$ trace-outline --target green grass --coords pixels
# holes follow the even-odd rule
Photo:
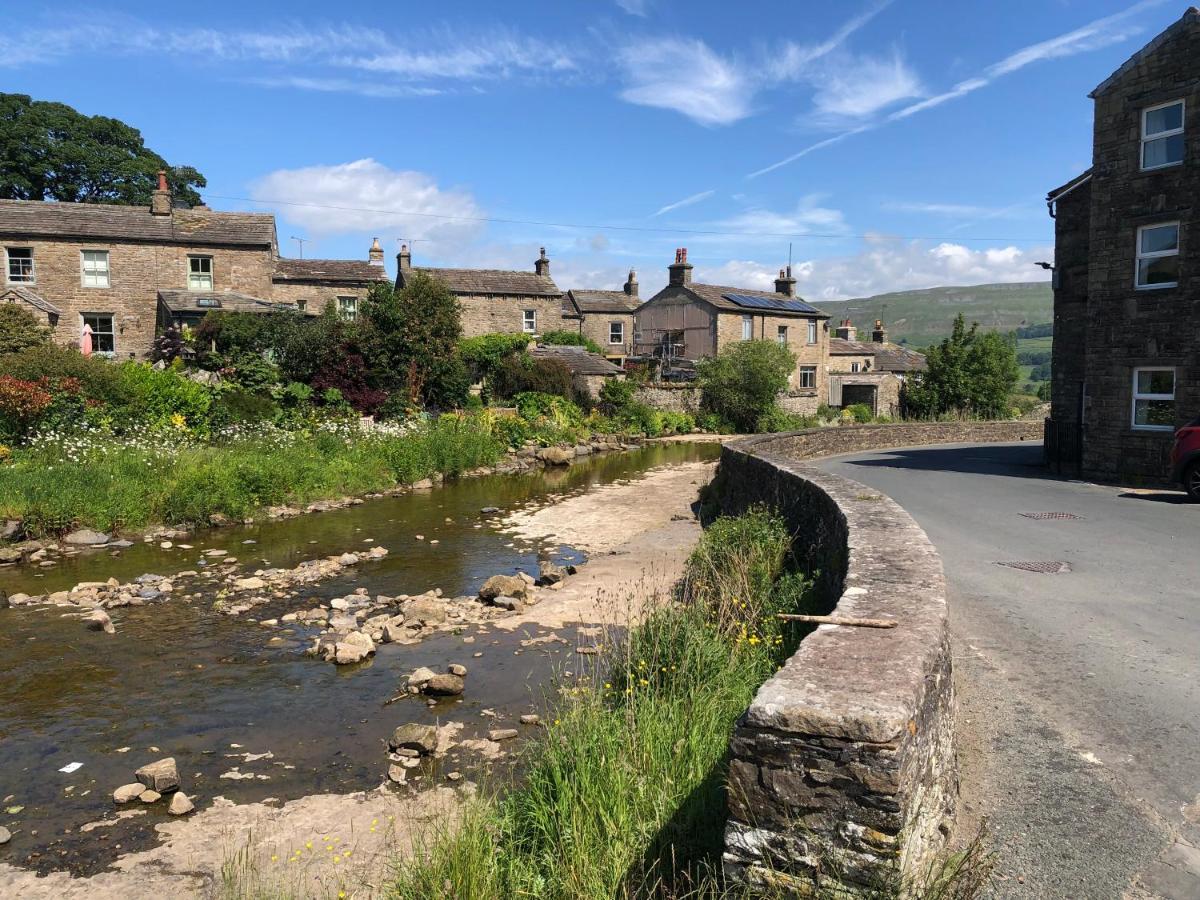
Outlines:
[[[400,435],[318,431],[298,436],[247,437],[224,445],[196,445],[165,451],[147,442],[94,439],[69,440],[67,444],[13,451],[12,461],[0,469],[0,517],[22,519],[27,534],[44,535],[84,526],[107,531],[161,524],[200,524],[216,513],[240,520],[266,506],[302,503],[386,489],[441,473],[452,475],[500,459],[504,447],[485,424],[470,418],[445,417]]]

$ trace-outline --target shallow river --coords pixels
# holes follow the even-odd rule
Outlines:
[[[113,812],[112,790],[133,780],[134,769],[159,757],[175,756],[185,791],[202,807],[218,794],[239,802],[375,788],[388,768],[383,741],[398,724],[463,722],[462,738],[476,736],[540,707],[553,672],[581,664],[572,641],[522,646],[522,641],[547,633],[533,626],[510,633],[478,625],[411,645],[382,645],[370,663],[344,669],[305,656],[312,629],[270,628],[213,613],[208,601],[172,602],[113,610],[116,636],[86,630],[77,617],[57,608],[0,609],[0,823],[14,834],[0,858],[42,870],[64,867],[84,874],[104,867],[114,855],[154,841],[153,826],[165,816],[165,803],[116,826],[81,832],[79,827]],[[391,550],[388,558],[360,565],[294,599],[254,610],[263,619],[365,588],[372,594],[416,594],[438,586],[448,595],[474,593],[487,577],[520,569],[536,574],[539,554],[564,561],[581,558],[573,548],[516,541],[502,530],[502,514],[596,485],[629,478],[656,466],[716,457],[717,445],[675,444],[595,457],[562,471],[465,479],[442,487],[292,519],[199,532],[177,539],[193,550],[139,544],[116,555],[104,550],[60,561],[54,569],[0,569],[0,590],[42,593],[112,576],[125,581],[147,572],[166,575],[197,566],[203,549],[226,549],[249,572],[262,566],[292,567],[301,561],[379,544]],[[419,701],[383,702],[401,691],[403,676],[422,664],[442,670],[451,661],[469,668],[465,697],[429,708]],[[480,763],[468,753],[455,752],[422,774],[426,784],[459,767],[469,776]],[[221,778],[235,767],[251,779]],[[235,755],[268,753],[273,755],[249,762]],[[75,761],[83,765],[69,775],[58,770]],[[489,505],[502,509],[496,516],[480,514]]]

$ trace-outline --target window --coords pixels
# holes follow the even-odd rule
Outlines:
[[[1175,396],[1175,370],[1171,368],[1135,368],[1133,374],[1133,392],[1132,425],[1133,429],[1173,431],[1176,419]]]
[[[620,345],[624,343],[624,323],[619,321],[612,321],[609,327],[609,344]]]
[[[753,336],[753,320],[751,315],[743,315],[741,319],[742,329],[742,340],[751,340]]]
[[[211,256],[188,256],[188,290],[204,290],[211,291],[213,287],[213,261]]]
[[[816,320],[809,320],[807,324],[807,344],[814,344],[818,343],[818,324]]]
[[[537,321],[536,310],[531,309],[523,310],[522,331],[529,334],[536,333],[537,327]]]
[[[108,251],[92,251],[86,250],[81,252],[81,270],[82,286],[89,287],[108,288],[110,284],[109,275],[109,256]]]
[[[8,262],[7,277],[9,282],[31,283],[35,281],[34,269],[33,252],[31,248],[15,248],[9,247],[7,251]]]
[[[1137,263],[1135,287],[1140,288],[1161,288],[1177,286],[1179,271],[1179,222],[1141,227],[1137,233]]]
[[[1184,101],[1181,100],[1145,109],[1142,114],[1141,165],[1143,170],[1160,168],[1182,163],[1184,154]]]
[[[342,318],[351,321],[357,320],[357,297],[353,296],[339,296],[337,299],[337,306],[339,314]]]
[[[802,366],[800,369],[800,388],[816,388],[816,374],[817,370],[815,366]]]
[[[82,318],[82,326],[90,326],[92,334],[92,348],[94,353],[109,355],[115,355],[115,341],[114,316],[109,313],[83,313]]]
[[[780,346],[787,347],[788,341],[788,326],[777,326],[777,341]]]
[[[860,362],[851,362],[851,373],[859,373],[861,368]]]

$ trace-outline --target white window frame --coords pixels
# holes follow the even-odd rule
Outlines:
[[[799,369],[800,382],[799,387],[803,389],[816,389],[817,385],[817,366],[801,366]],[[811,375],[811,383],[806,383],[809,379]]]
[[[337,297],[337,308],[339,316],[345,320],[350,321],[356,321],[359,313],[358,304],[358,297],[354,295],[343,295]]]
[[[807,342],[810,346],[819,343],[819,339],[818,324],[816,320],[808,320],[807,327]]]
[[[776,337],[779,346],[786,348],[788,345],[788,326],[784,325],[778,325]]]
[[[1168,138],[1183,133],[1186,125],[1186,104],[1183,99],[1177,99],[1143,109],[1141,115],[1140,165],[1142,171],[1149,171],[1182,165],[1183,159],[1148,167],[1145,162],[1146,147],[1148,143]],[[1179,128],[1147,135],[1146,126],[1148,115],[1153,112],[1179,104],[1181,108],[1181,123]]]
[[[95,354],[110,357],[115,357],[117,352],[117,340],[116,317],[115,313],[105,312],[85,312],[80,314],[80,334],[82,338],[82,329],[87,323],[88,317],[98,319],[104,317],[110,318],[112,332],[99,332],[93,327],[93,348],[95,348],[95,335],[100,334],[111,334],[113,350],[109,351],[102,351],[94,349]]]
[[[213,257],[209,255],[198,254],[194,255],[188,254],[187,290],[198,291],[211,291],[215,290],[214,265]],[[193,270],[193,262],[207,261],[207,272]],[[207,287],[203,286],[200,280],[205,274],[207,278]]]
[[[1140,283],[1141,261],[1148,259],[1155,259],[1173,256],[1179,256],[1180,243],[1182,230],[1180,221],[1167,221],[1141,226],[1137,228],[1135,239],[1135,278],[1134,285],[1136,290],[1152,290],[1174,288],[1178,286],[1178,280],[1154,284],[1144,284]],[[1174,226],[1176,230],[1175,250],[1146,252],[1142,252],[1142,236],[1144,231]]]
[[[537,334],[537,313],[536,309],[526,309],[522,311],[522,332],[526,334]]]
[[[36,283],[36,268],[34,248],[23,246],[5,247],[5,275],[7,283],[14,284],[31,284]],[[27,276],[13,277],[12,268],[12,254],[13,250],[27,251],[29,264]]]
[[[753,339],[753,315],[745,314],[741,316],[742,334],[741,340],[745,341]]]
[[[1137,424],[1137,405],[1139,401],[1158,401],[1169,400],[1174,404],[1176,400],[1178,373],[1174,367],[1166,366],[1145,366],[1133,368],[1131,388],[1132,387],[1131,417],[1130,422],[1132,430],[1145,431],[1162,431],[1173,432],[1175,428],[1174,424],[1166,425]],[[1170,394],[1148,393],[1138,393],[1138,375],[1144,372],[1172,372],[1172,390]]]
[[[107,288],[111,287],[110,276],[110,259],[108,250],[80,250],[81,286],[87,288]],[[100,260],[104,261],[102,268],[94,264]],[[89,257],[92,257],[93,264],[89,270]]]
[[[609,345],[623,345],[625,338],[624,322],[620,321],[609,321]]]
[[[859,373],[861,369],[861,365],[858,361],[851,362],[851,373]]]

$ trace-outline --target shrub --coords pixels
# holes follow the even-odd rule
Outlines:
[[[536,392],[524,392],[513,397],[513,404],[517,409],[520,417],[533,424],[541,420],[548,420],[559,427],[567,428],[580,426],[583,421],[583,412],[578,406],[569,400],[560,396]]]
[[[523,352],[528,347],[530,340],[529,335],[509,333],[490,333],[460,340],[458,344],[458,351],[466,366],[472,382],[486,382],[504,358]]]
[[[0,307],[0,354],[14,353],[48,344],[50,340],[50,333],[48,328],[41,324],[31,312],[16,303],[2,303]]]
[[[152,349],[152,359],[156,361],[173,362],[181,357],[185,344],[180,328],[176,324],[171,324],[159,335],[155,339]]]
[[[863,424],[872,422],[875,417],[872,408],[866,404],[858,403],[860,404],[851,404],[843,409],[843,417],[850,416],[856,423]]]
[[[232,386],[223,390],[214,398],[209,411],[209,420],[213,428],[236,423],[248,423],[275,420],[279,415],[280,409],[277,403],[269,397],[249,392],[239,387]]]
[[[498,399],[508,399],[524,393],[550,394],[569,399],[574,395],[572,376],[564,361],[551,358],[535,358],[526,353],[503,358],[489,381],[491,395]]]
[[[936,418],[949,414],[977,417],[992,418],[1002,415],[1008,410],[1008,398],[1019,378],[1014,337],[991,332],[979,333],[977,323],[967,329],[960,313],[956,318],[951,336],[927,352],[928,369],[916,383],[905,385],[905,406],[913,415],[926,418]]]
[[[160,427],[178,423],[175,417],[182,416],[186,425],[201,433],[207,433],[211,428],[210,412],[214,396],[212,390],[180,375],[172,369],[156,370],[150,364],[130,361],[116,366],[118,383],[127,399],[125,414],[128,421],[142,421]]]
[[[604,351],[595,341],[577,332],[565,330],[550,330],[541,335],[540,342],[545,345],[574,346],[584,347],[590,352],[603,355]]]
[[[73,378],[79,382],[83,396],[90,401],[119,406],[129,403],[129,395],[121,383],[118,365],[98,356],[84,356],[77,350],[50,343],[0,357],[0,373],[26,380]]]
[[[779,393],[787,387],[789,377],[795,366],[795,355],[773,341],[751,340],[732,344],[715,357],[699,361],[697,372],[704,407],[732,424],[740,431],[752,431],[762,416],[771,410]]]
[[[233,382],[252,392],[264,393],[281,382],[281,373],[279,367],[268,360],[260,352],[238,352],[221,371]]]
[[[27,431],[49,408],[53,399],[49,391],[40,384],[6,375],[0,375],[0,433],[9,440],[23,436]]]
[[[756,431],[763,433],[770,433],[802,430],[816,425],[816,418],[785,411],[774,403],[771,408],[760,417],[756,424]]]
[[[636,390],[636,385],[627,379],[620,379],[613,377],[605,380],[599,392],[600,410],[607,415],[616,415],[632,403]]]
[[[312,378],[311,385],[316,391],[326,394],[331,390],[339,391],[339,399],[343,399],[356,410],[366,415],[372,415],[384,402],[388,396],[387,391],[371,385],[366,363],[362,355],[351,352],[346,352],[333,361],[319,374]]]

